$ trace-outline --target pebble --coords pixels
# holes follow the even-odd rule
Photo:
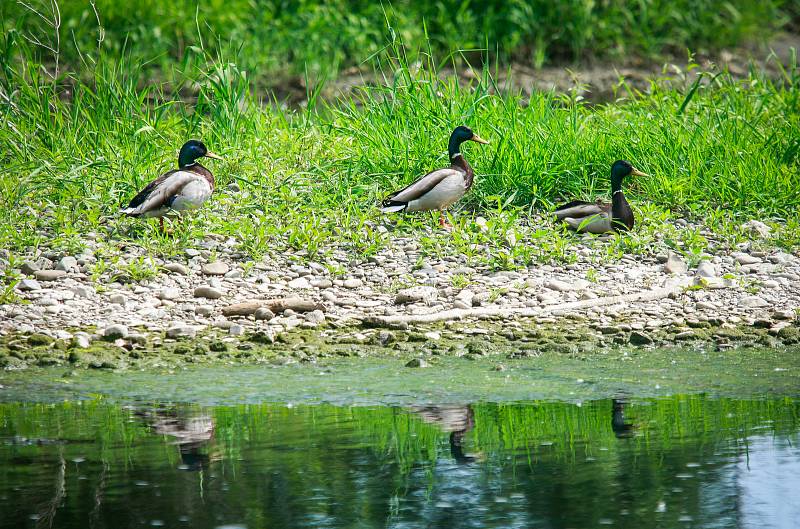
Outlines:
[[[124,306],[126,303],[126,299],[124,295],[120,294],[114,294],[109,297],[109,302],[113,304],[120,305]]]
[[[735,259],[738,264],[742,265],[750,265],[764,262],[759,258],[748,254],[740,253],[738,254],[734,254]]]
[[[312,287],[311,283],[309,281],[306,277],[299,277],[288,282],[288,287],[296,289],[308,289]]]
[[[430,303],[438,298],[438,291],[436,288],[429,286],[417,286],[415,287],[407,288],[399,291],[396,295],[395,300],[395,304],[401,304],[419,302]]]
[[[197,305],[194,310],[197,315],[206,317],[211,315],[213,312],[213,307],[209,305]]]
[[[738,306],[749,308],[755,308],[764,307],[770,304],[762,298],[758,296],[752,295],[754,296],[747,296],[741,299]]]
[[[197,333],[196,329],[192,326],[187,325],[183,324],[179,324],[169,327],[166,332],[166,336],[173,339],[180,338],[194,338]]]
[[[304,318],[307,322],[314,324],[320,324],[325,321],[325,317],[324,313],[320,310],[316,310],[305,313]]]
[[[38,281],[34,279],[22,279],[16,287],[21,291],[32,291],[41,290],[42,287]]]
[[[309,283],[312,287],[320,289],[328,289],[333,287],[333,282],[327,279],[322,279],[320,280],[313,280]]]
[[[182,275],[187,276],[191,273],[188,267],[182,264],[174,262],[164,264],[164,269],[171,272]]]
[[[181,297],[181,291],[179,288],[171,287],[167,287],[156,293],[156,298],[163,300],[175,300]]]
[[[742,224],[742,229],[753,234],[757,235],[762,238],[768,238],[772,230],[769,226],[762,222],[757,220],[751,220]]]
[[[707,260],[702,260],[699,264],[694,275],[698,277],[711,278],[717,276],[717,271],[715,266],[711,262]]]
[[[244,328],[242,325],[238,324],[233,324],[228,327],[228,331],[229,335],[234,336],[240,336],[244,334]]]
[[[65,276],[66,272],[62,270],[40,270],[35,272],[34,276],[36,280],[43,281],[54,281],[59,279]]]
[[[352,278],[344,281],[343,284],[344,287],[350,289],[355,289],[359,288],[363,286],[363,281],[360,279]]]
[[[219,276],[225,275],[230,269],[229,265],[227,263],[220,261],[212,261],[214,262],[207,263],[202,266],[201,269],[202,274],[206,275]]]
[[[89,287],[80,285],[72,288],[71,290],[76,297],[83,298],[89,298],[93,294],[94,290]]]
[[[670,253],[667,258],[664,268],[665,272],[670,274],[681,275],[686,274],[688,270],[688,267],[683,258],[678,255],[674,253]]]
[[[414,358],[405,364],[405,367],[414,368],[425,368],[430,367],[429,362],[422,358]]]
[[[20,268],[22,273],[26,275],[34,275],[37,271],[41,270],[41,265],[37,262],[31,261],[27,261],[22,264]]]
[[[56,265],[56,270],[61,270],[67,272],[71,271],[73,268],[77,267],[77,258],[70,256],[66,256],[59,260],[59,261]]]
[[[200,286],[195,289],[193,294],[195,298],[218,299],[222,297],[223,293],[219,290],[213,287],[209,286]]]
[[[573,284],[567,283],[563,281],[555,279],[551,279],[545,283],[545,287],[551,290],[559,292],[564,292],[571,291],[575,289]]]
[[[275,315],[269,308],[263,307],[259,307],[255,312],[253,317],[257,320],[264,321],[268,321],[274,319]]]
[[[127,326],[119,324],[113,324],[115,325],[110,325],[103,330],[103,337],[109,340],[123,339],[127,337],[129,333]]]
[[[764,288],[773,289],[777,288],[781,285],[777,281],[771,279],[765,280],[761,283]]]

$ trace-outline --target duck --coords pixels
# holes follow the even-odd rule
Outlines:
[[[461,145],[467,141],[473,141],[480,144],[490,143],[476,134],[469,127],[461,125],[454,129],[450,137],[448,145],[448,152],[451,166],[435,170],[426,174],[404,188],[391,194],[382,201],[381,208],[382,213],[429,211],[439,210],[440,214],[439,218],[440,226],[447,228],[452,228],[445,220],[443,213],[447,208],[462,198],[471,187],[474,181],[474,171],[460,151]]]
[[[199,208],[205,203],[212,194],[215,186],[215,180],[212,172],[196,161],[203,157],[220,160],[221,157],[207,149],[203,142],[193,139],[188,141],[181,147],[178,158],[178,169],[168,171],[149,183],[131,200],[127,207],[121,209],[121,213],[130,217],[159,218],[161,229],[164,230],[164,216],[174,212],[181,213]]]
[[[554,211],[557,219],[567,224],[569,228],[581,233],[601,234],[611,232],[630,231],[634,225],[634,216],[622,190],[622,183],[625,177],[632,175],[645,177],[650,176],[635,168],[631,163],[625,160],[617,160],[611,166],[611,180],[612,202],[610,203],[599,200],[595,202],[588,202],[575,200],[560,206]]]

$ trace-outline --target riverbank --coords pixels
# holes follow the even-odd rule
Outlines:
[[[612,260],[606,256],[619,237],[571,236],[564,251],[571,258],[560,264],[534,264],[511,271],[477,263],[458,252],[436,258],[427,248],[431,238],[445,249],[462,229],[469,232],[497,219],[461,219],[462,227],[451,233],[429,227],[417,236],[391,236],[383,249],[362,260],[332,244],[315,261],[301,252],[279,252],[255,261],[239,252],[237,240],[210,235],[171,259],[158,258],[133,245],[118,245],[112,257],[109,244],[98,234],[90,234],[80,255],[38,250],[18,262],[17,302],[0,305],[0,362],[7,370],[47,364],[102,368],[156,367],[197,363],[272,363],[311,362],[328,356],[399,355],[423,366],[433,355],[475,355],[536,356],[544,352],[584,355],[602,354],[611,348],[689,346],[721,351],[741,346],[775,347],[800,343],[797,315],[800,305],[800,258],[770,245],[771,227],[756,221],[743,225],[741,240],[733,248],[722,245],[693,262],[654,243],[653,250]],[[389,218],[374,229],[390,233],[397,228]],[[526,242],[535,228],[518,226],[519,239]],[[531,225],[547,224],[547,218],[532,218]],[[682,223],[674,227],[690,231],[698,228]],[[99,271],[99,261],[117,263]]]

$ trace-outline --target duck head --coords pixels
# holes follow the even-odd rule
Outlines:
[[[449,142],[448,150],[451,159],[460,152],[460,148],[461,144],[467,141],[474,141],[483,144],[488,144],[489,142],[483,139],[472,131],[469,127],[463,126],[458,126],[452,133]]]
[[[611,170],[611,185],[612,193],[621,190],[623,179],[629,175],[640,176],[650,176],[635,168],[631,163],[625,160],[618,160],[613,163]]]
[[[185,167],[193,164],[198,158],[205,157],[216,159],[222,159],[221,157],[210,151],[206,147],[200,140],[188,140],[182,147],[180,151],[178,161],[179,167]]]

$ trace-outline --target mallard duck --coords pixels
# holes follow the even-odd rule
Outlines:
[[[595,202],[573,201],[558,207],[555,211],[556,217],[566,223],[570,228],[582,233],[588,232],[598,234],[614,231],[627,231],[633,228],[634,222],[634,215],[622,192],[622,182],[627,175],[650,176],[633,167],[630,162],[623,160],[618,160],[613,163],[611,170],[612,203],[608,203],[599,200]]]
[[[216,159],[223,159],[209,150],[202,142],[197,140],[189,140],[181,148],[178,158],[178,169],[166,172],[142,189],[121,212],[127,216],[148,218],[155,217],[159,218],[162,231],[164,227],[163,217],[172,212],[181,212],[198,208],[212,195],[215,183],[213,173],[196,161],[198,158],[205,157]]]
[[[449,156],[451,163],[450,167],[436,170],[421,177],[406,187],[388,196],[382,203],[382,212],[387,213],[405,211],[429,211],[436,210],[440,211],[440,225],[444,227],[448,226],[441,212],[459,200],[472,186],[474,178],[474,171],[460,151],[461,144],[467,141],[473,141],[483,144],[490,143],[481,138],[466,126],[459,126],[451,134],[448,147]]]

